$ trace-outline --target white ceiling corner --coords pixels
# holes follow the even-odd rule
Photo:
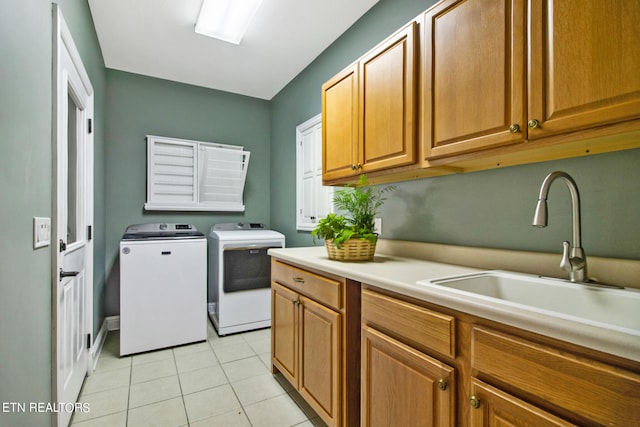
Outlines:
[[[264,0],[254,17],[252,22],[240,45],[235,45],[194,33],[194,28],[202,0],[88,0],[106,68],[114,69],[269,100],[274,96],[379,0]]]

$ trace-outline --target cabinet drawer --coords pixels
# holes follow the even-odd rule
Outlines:
[[[272,276],[272,280],[311,298],[325,305],[338,310],[342,309],[342,290],[344,281],[334,279],[318,275],[314,273],[273,260],[271,272]]]
[[[442,314],[417,305],[364,289],[362,293],[362,319],[363,323],[374,325],[383,330],[387,331],[396,337],[406,339],[413,345],[422,349],[431,349],[450,357],[455,357],[455,318],[451,316]]]
[[[480,327],[474,327],[472,335],[472,367],[479,375],[488,376],[569,411],[583,416],[590,420],[606,425],[627,426],[634,425],[640,417],[640,375],[598,362],[579,358],[551,347],[525,341],[519,338]]]

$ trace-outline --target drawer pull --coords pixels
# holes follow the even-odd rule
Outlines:
[[[294,277],[293,280],[295,283],[304,284],[305,282],[304,278],[298,277]]]
[[[474,395],[472,395],[469,400],[470,404],[472,408],[477,409],[480,407],[480,400]]]
[[[443,391],[447,389],[447,382],[443,379],[439,379],[437,383],[438,388]]]

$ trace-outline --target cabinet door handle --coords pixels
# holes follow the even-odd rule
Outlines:
[[[353,165],[352,163],[351,168],[351,169],[355,171],[356,169],[356,165]]]
[[[514,134],[519,132],[520,130],[520,126],[517,124],[512,124],[509,128],[510,133]]]
[[[534,119],[528,121],[528,127],[531,129],[535,129],[539,127],[539,123],[538,120]]]
[[[293,280],[296,283],[300,284],[304,284],[305,282],[304,278],[298,277],[294,277]]]
[[[362,166],[359,162],[356,166],[356,169],[360,170],[362,167]]]
[[[480,407],[480,400],[474,395],[472,395],[469,400],[470,404],[472,408],[477,409]]]
[[[437,383],[438,388],[443,391],[447,389],[447,382],[443,379],[439,379]]]

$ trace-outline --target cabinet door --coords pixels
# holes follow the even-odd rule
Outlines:
[[[472,378],[471,392],[473,397],[473,407],[470,414],[471,418],[470,427],[569,427],[574,425],[514,397],[479,380]]]
[[[297,316],[298,312],[297,307],[299,299],[298,294],[272,281],[272,363],[288,380],[292,385],[297,386],[298,350],[298,334],[297,330],[298,326]]]
[[[300,367],[299,392],[329,426],[339,425],[341,418],[341,383],[340,378],[341,333],[340,314],[305,297],[301,297],[300,313]]]
[[[322,147],[323,181],[329,181],[334,179],[352,176],[356,174],[355,167],[357,160],[358,138],[358,72],[357,63],[336,75],[322,86],[322,119],[323,127],[322,138],[323,142]]]
[[[640,56],[637,51],[640,43],[640,1],[568,0],[559,1],[543,0],[532,0],[530,13],[529,102],[528,120],[535,119],[540,123],[536,129],[529,129],[529,138],[533,138],[615,122],[640,116]]]
[[[447,0],[425,14],[424,49],[424,152],[427,159],[480,150],[507,144],[523,141],[525,125],[524,68],[525,27],[524,2],[519,0]]]
[[[361,418],[363,426],[428,426],[453,427],[455,422],[454,412],[455,384],[454,369],[370,327],[362,326],[362,365]]]
[[[359,111],[360,121],[359,162],[356,166],[359,172],[367,172],[415,163],[416,159],[416,83],[417,23],[412,22],[359,60],[360,74]]]

